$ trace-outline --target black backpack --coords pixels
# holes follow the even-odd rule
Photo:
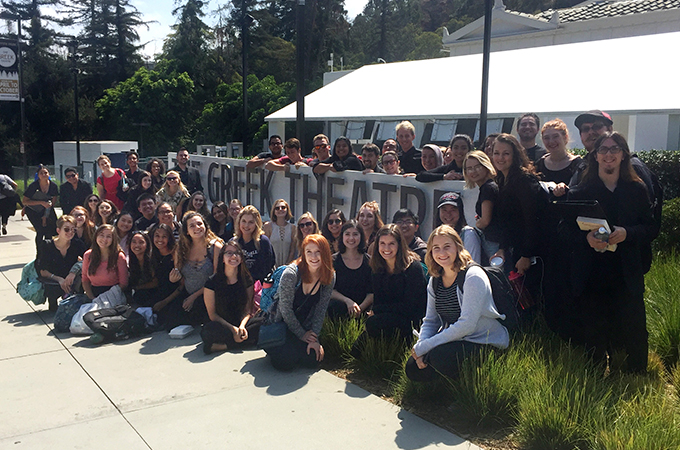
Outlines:
[[[510,331],[518,329],[521,322],[518,307],[518,300],[514,290],[507,276],[501,268],[496,266],[482,266],[475,263],[471,263],[468,268],[474,265],[482,268],[489,278],[492,292],[493,300],[496,308],[499,313],[505,315],[505,319],[499,322],[506,327]],[[467,269],[460,271],[456,280],[457,285],[461,292],[463,292],[463,287]]]
[[[126,339],[132,336],[144,334],[146,331],[146,319],[140,314],[136,312],[136,308],[126,305],[119,305],[113,308],[106,308],[88,312],[83,317],[84,322],[91,328],[94,333],[100,333],[106,340],[122,339]]]

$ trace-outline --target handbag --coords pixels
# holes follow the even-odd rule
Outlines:
[[[282,346],[286,340],[287,326],[285,321],[281,321],[261,326],[259,331],[258,344],[257,343],[258,348],[267,350],[268,349]]]

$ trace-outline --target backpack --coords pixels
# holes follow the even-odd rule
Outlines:
[[[42,304],[46,301],[43,284],[39,281],[37,272],[35,268],[35,260],[25,265],[22,271],[21,279],[17,285],[17,291],[22,298],[26,301],[30,301],[37,305]]]
[[[91,328],[94,333],[100,333],[106,340],[122,339],[126,339],[132,336],[144,334],[146,331],[146,319],[140,314],[135,311],[136,308],[126,305],[119,305],[113,308],[106,308],[88,312],[83,317],[84,322]]]
[[[518,307],[518,299],[512,286],[508,278],[501,267],[493,266],[484,266],[474,263],[469,266],[475,265],[482,268],[488,277],[490,282],[494,304],[499,314],[505,315],[505,319],[501,323],[510,331],[518,329],[521,322]],[[456,280],[457,286],[463,294],[463,286],[467,269],[460,271]]]
[[[71,323],[73,318],[83,304],[91,302],[90,300],[85,294],[74,294],[59,302],[59,303],[54,319],[53,325],[56,332],[69,332]]]
[[[282,265],[277,268],[263,280],[260,302],[260,308],[264,313],[268,313],[274,301],[278,298],[277,294],[278,288],[280,282],[281,276],[287,265]]]

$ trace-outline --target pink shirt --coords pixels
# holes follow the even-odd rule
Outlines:
[[[119,251],[116,271],[107,271],[107,261],[102,261],[96,271],[94,275],[89,275],[88,270],[89,270],[90,260],[92,249],[86,251],[83,257],[82,276],[83,281],[89,281],[92,286],[113,286],[119,284],[125,288],[128,284],[128,268],[125,254]]]

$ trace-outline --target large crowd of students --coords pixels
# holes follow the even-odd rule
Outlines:
[[[287,370],[299,365],[315,366],[325,356],[319,335],[325,317],[365,317],[365,331],[354,346],[355,355],[365,340],[389,335],[412,344],[412,353],[405,370],[413,380],[428,381],[438,373],[454,377],[462,360],[483,347],[502,349],[509,345],[509,333],[493,300],[489,278],[480,265],[497,264],[523,278],[537,305],[525,314],[545,313],[546,322],[559,335],[590,350],[595,360],[604,362],[614,349],[624,348],[630,371],[645,372],[647,364],[647,335],[643,300],[644,275],[651,265],[650,244],[658,232],[658,214],[662,197],[655,177],[630,151],[624,138],[612,130],[612,118],[600,111],[589,111],[575,120],[589,155],[582,159],[566,150],[570,138],[565,123],[555,118],[541,127],[544,149],[534,143],[539,126],[537,116],[528,113],[518,120],[519,139],[507,133],[489,135],[476,151],[469,136],[455,135],[446,149],[429,143],[420,151],[413,146],[415,131],[409,122],[401,122],[382,149],[368,143],[357,156],[347,138],[337,138],[331,154],[327,136],[315,136],[313,158],[302,157],[298,139],[269,138],[269,150],[248,161],[247,168],[263,166],[268,170],[288,170],[290,166],[310,165],[316,174],[349,170],[415,176],[418,181],[465,180],[465,189],[479,189],[474,221],[466,222],[460,192],[442,194],[435,211],[438,227],[428,236],[419,236],[420,218],[407,208],[397,211],[390,223],[384,223],[377,201],[364,202],[353,219],[339,209],[329,210],[320,222],[308,211],[295,218],[284,198],[275,201],[264,224],[259,210],[236,199],[208,206],[196,171],[187,165],[188,151],[178,152],[178,166],[164,174],[164,164],[155,158],[141,171],[136,153],[128,155],[129,171],[112,168],[106,155],[97,160],[103,174],[97,180],[98,196],[70,167],[60,195],[65,214],[57,220],[53,207],[59,192],[46,167],[40,166],[35,181],[26,189],[22,203],[36,231],[36,268],[45,286],[50,310],[56,310],[59,299],[81,289],[91,300],[117,284],[127,293],[130,304],[152,308],[164,330],[186,324],[200,327],[205,353],[255,346],[264,317],[257,304],[274,268],[287,265],[280,278],[276,307],[268,319],[287,324],[285,343],[266,350],[275,368]],[[613,228],[607,240],[559,219],[550,208],[550,200],[598,200]],[[617,245],[616,251],[605,251],[608,245]]]

